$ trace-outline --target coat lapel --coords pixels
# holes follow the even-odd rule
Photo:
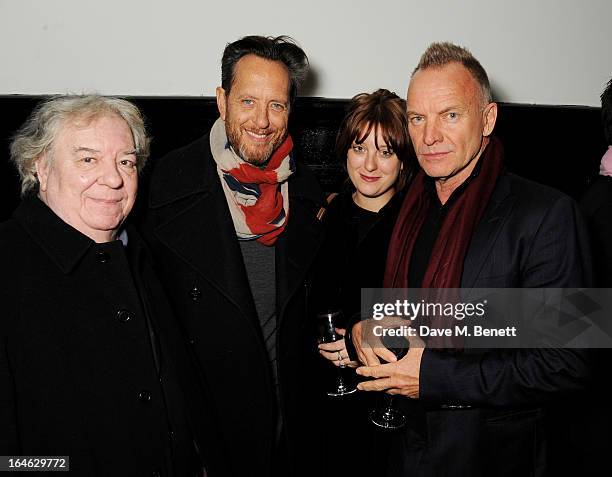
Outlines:
[[[226,201],[207,145],[208,136],[203,140],[199,141],[181,157],[176,161],[180,164],[197,164],[197,170],[188,169],[179,171],[183,177],[184,188],[173,198],[167,198],[158,193],[158,206],[154,202],[153,207],[163,207],[169,209],[164,221],[153,230],[155,237],[216,288],[242,311],[245,315],[257,320],[254,303],[250,289],[242,256]],[[203,179],[203,182],[196,185],[190,181]]]
[[[289,300],[300,286],[304,285],[304,280],[318,250],[321,242],[322,234],[321,224],[314,217],[309,217],[301,210],[299,215],[295,213],[298,206],[294,206],[288,227],[277,243],[276,256],[277,308],[281,318],[284,314],[284,310]]]
[[[461,284],[462,288],[472,288],[480,274],[483,266],[486,262],[495,246],[498,237],[503,225],[508,218],[514,206],[515,199],[510,192],[507,177],[503,175],[500,179],[489,204],[482,219],[478,225],[472,238],[464,264]]]
[[[279,239],[276,246],[276,271],[277,307],[278,315],[282,320],[286,306],[299,287],[304,285],[306,276],[320,247],[323,237],[323,227],[321,221],[317,219],[317,212],[316,207],[324,203],[324,197],[317,184],[311,176],[299,169],[289,186],[290,202],[289,221],[286,229]]]
[[[173,159],[173,169],[158,171],[159,181],[152,186],[151,208],[165,208],[164,221],[153,230],[156,238],[194,269],[245,313],[257,321],[256,311],[241,253],[230,214],[208,145],[208,135],[188,147]],[[286,304],[303,282],[322,240],[322,226],[316,215],[313,204],[322,204],[323,196],[313,177],[298,169],[289,184],[290,205],[288,225],[276,244],[276,299],[278,316],[282,317]],[[181,189],[176,191],[175,183],[181,183]]]
[[[158,226],[155,230],[156,237],[178,256],[191,266],[203,277],[212,284],[247,315],[254,314],[254,306],[242,257],[229,214],[225,201],[221,202],[210,193],[196,199],[190,206],[162,225]]]

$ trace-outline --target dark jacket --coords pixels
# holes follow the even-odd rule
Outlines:
[[[419,401],[404,400],[414,415],[393,454],[396,458],[394,475],[437,476],[538,476],[570,469],[574,460],[567,440],[577,413],[569,410],[574,394],[584,388],[591,372],[588,356],[579,350],[539,349],[493,350],[489,352],[461,353],[438,352],[426,349],[421,360]],[[575,203],[568,197],[555,190],[509,174],[503,174],[499,179],[487,208],[472,237],[465,261],[461,284],[463,288],[580,287],[590,285],[590,256],[585,226]],[[467,404],[471,408],[449,410],[448,405]]]
[[[347,318],[359,321],[359,317],[354,316],[360,312],[360,296],[362,288],[382,288],[389,242],[402,199],[401,194],[397,194],[375,215],[366,211],[360,211],[354,203],[350,192],[346,191],[341,193],[331,201],[323,218],[326,231],[326,237],[317,258],[313,279],[313,287],[311,296],[312,308],[322,310],[328,307],[338,307],[342,309]]]
[[[593,253],[594,257],[595,286],[600,287],[612,287],[612,177],[606,176],[598,176],[582,198],[580,203],[581,207],[585,214],[589,228]]]
[[[195,475],[197,464],[189,461],[195,454],[181,389],[174,369],[188,370],[180,360],[187,357],[176,325],[147,259],[147,251],[135,230],[127,229],[127,248],[119,240],[98,244],[65,223],[37,198],[24,199],[10,220],[0,225],[0,269],[2,276],[0,290],[3,307],[0,328],[0,455],[69,456],[71,476],[107,476]],[[151,330],[155,333],[156,348],[152,348]]]
[[[206,135],[188,146],[172,152],[160,160],[153,174],[146,232],[162,271],[163,281],[175,310],[182,321],[194,356],[199,366],[200,378],[207,395],[204,405],[205,416],[213,422],[199,426],[210,475],[269,476],[274,453],[277,464],[284,453],[276,448],[278,408],[272,373],[238,241]],[[318,186],[309,172],[298,164],[298,169],[289,179],[290,202],[288,224],[275,246],[278,379],[280,383],[280,404],[284,430],[289,446],[289,461],[281,474],[290,475],[305,473],[316,464],[309,449],[317,440],[309,431],[314,429],[314,399],[312,363],[317,358],[312,334],[308,329],[305,280],[322,238],[322,226],[316,215],[324,199]]]
[[[583,403],[587,413],[579,430],[583,436],[579,443],[585,457],[583,467],[585,475],[596,475],[608,465],[608,455],[610,443],[610,430],[612,426],[612,409],[609,402],[609,398],[612,394],[612,383],[609,378],[612,365],[612,349],[599,349],[597,353],[596,363],[593,380],[588,399]],[[585,215],[589,229],[593,254],[594,278],[594,287],[612,288],[612,176],[598,176],[581,199],[580,205]]]
[[[377,214],[359,210],[353,201],[351,191],[344,191],[332,200],[323,218],[326,232],[325,239],[317,258],[312,280],[311,309],[315,312],[330,308],[342,310],[348,323],[360,321],[361,288],[382,288],[389,242],[402,199],[401,193],[396,194]],[[380,393],[366,393],[358,392],[341,398],[327,396],[321,413],[335,416],[334,425],[342,427],[341,433],[334,432],[329,423],[321,429],[321,446],[334,452],[324,452],[319,459],[321,464],[320,476],[337,477],[363,475],[383,475],[390,441],[389,433],[377,429],[369,420],[369,411],[379,405]],[[322,396],[333,386],[337,375],[334,366],[327,360],[320,358],[320,368],[317,388]],[[347,369],[344,373],[345,380],[355,380],[353,373]],[[353,454],[357,448],[365,450],[356,458]]]

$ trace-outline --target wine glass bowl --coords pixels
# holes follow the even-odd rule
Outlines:
[[[375,425],[383,429],[390,430],[402,428],[406,423],[406,416],[394,406],[394,395],[384,394],[384,404],[373,409],[369,412],[370,421]],[[409,342],[404,338],[400,336],[391,336],[385,335],[381,340],[383,345],[396,356],[398,360],[407,354],[409,347]],[[385,363],[384,359],[382,362]]]
[[[342,313],[339,311],[328,311],[317,314],[317,326],[319,342],[322,343],[329,343],[341,340],[343,337],[337,333],[336,329],[342,320]]]
[[[340,310],[327,310],[316,314],[318,338],[320,343],[330,343],[339,341],[344,338],[335,329],[345,326],[343,314]],[[336,370],[335,382],[333,388],[327,391],[327,396],[334,397],[344,396],[356,392],[357,388],[349,383],[347,381],[343,375],[346,366],[340,363]]]

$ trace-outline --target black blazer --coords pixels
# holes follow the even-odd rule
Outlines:
[[[0,260],[2,313],[0,323],[0,455],[70,456],[70,475],[81,476],[196,475],[190,461],[195,454],[183,392],[187,389],[177,381],[177,370],[188,375],[188,357],[168,304],[151,268],[144,245],[135,230],[128,228],[128,244],[125,248],[120,240],[98,244],[65,223],[37,198],[23,200],[14,214],[14,218],[0,225]],[[155,332],[156,347],[152,349],[151,329]]]
[[[422,358],[420,374],[420,397],[418,401],[405,400],[405,404],[415,416],[397,446],[394,476],[406,472],[420,476],[476,476],[545,475],[553,469],[569,469],[565,465],[571,462],[571,451],[564,453],[559,450],[571,427],[567,409],[560,419],[555,418],[555,406],[562,407],[562,398],[583,389],[591,372],[588,356],[579,350],[525,349],[457,353],[437,352],[426,348]],[[568,197],[555,190],[508,173],[500,177],[483,218],[475,230],[466,256],[462,278],[462,288],[579,287],[590,285],[590,257],[585,226],[575,203]],[[464,403],[472,408],[450,410],[440,406]]]
[[[209,475],[269,476],[277,429],[277,404],[271,369],[237,238],[206,135],[193,143],[162,158],[153,173],[149,209],[145,226],[161,271],[161,276],[174,308],[182,322],[200,373],[201,384],[207,395],[203,412],[208,422],[199,426]],[[313,335],[308,329],[305,279],[323,236],[317,213],[325,198],[310,173],[298,164],[298,169],[289,179],[290,203],[288,225],[276,244],[276,290],[278,375],[280,383],[280,405],[284,427],[290,447],[291,469],[283,469],[286,475],[305,473],[316,464],[308,450],[317,441],[308,431],[314,428],[314,399],[312,364],[317,358]]]
[[[586,216],[591,236],[591,241],[594,258],[595,287],[612,287],[612,177],[606,176],[598,176],[581,200],[580,205]]]

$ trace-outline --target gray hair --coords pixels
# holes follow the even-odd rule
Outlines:
[[[87,123],[101,116],[115,115],[125,120],[132,134],[136,151],[138,172],[141,171],[149,155],[150,139],[147,135],[143,117],[137,107],[128,101],[122,99],[97,95],[68,95],[53,97],[44,101],[37,106],[23,125],[13,136],[10,146],[10,158],[20,175],[22,197],[32,191],[37,191],[39,184],[36,172],[36,162],[44,155],[52,152],[53,146],[61,128],[67,121],[81,120]]]
[[[480,87],[483,101],[489,104],[492,100],[492,96],[490,84],[487,73],[478,60],[472,54],[468,49],[448,42],[435,42],[428,47],[421,57],[417,66],[412,73],[413,76],[417,71],[432,68],[440,68],[451,63],[459,63],[465,67]]]

